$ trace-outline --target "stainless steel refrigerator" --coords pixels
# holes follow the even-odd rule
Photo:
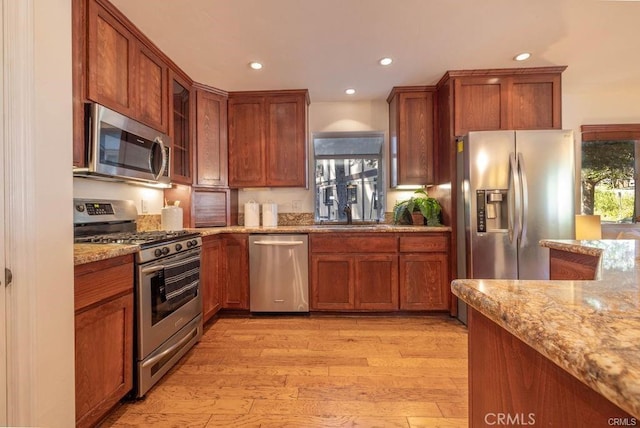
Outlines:
[[[457,230],[458,278],[494,279],[549,279],[548,250],[539,246],[540,239],[574,239],[575,164],[573,132],[566,130],[539,130],[533,131],[493,131],[471,132],[457,145]],[[459,302],[459,318],[466,323],[466,306]]]

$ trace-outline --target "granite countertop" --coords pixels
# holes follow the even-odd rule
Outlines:
[[[194,230],[201,232],[202,236],[224,233],[331,233],[348,232],[352,233],[363,232],[369,233],[373,232],[382,233],[397,233],[401,232],[418,233],[451,232],[451,227],[445,226],[438,227],[385,224],[359,224],[355,225],[337,224],[322,224],[300,225],[269,227],[254,227],[236,226],[212,228],[199,228]]]
[[[107,259],[124,255],[136,253],[139,249],[139,245],[121,244],[101,244],[77,243],[74,246],[74,264],[78,265]]]
[[[354,232],[380,232],[384,233],[395,232],[427,233],[442,232],[451,232],[451,227],[406,226],[387,224],[347,225],[328,225],[308,225],[280,226],[272,228],[236,226],[189,229],[199,232],[204,236],[226,233],[321,233]],[[74,244],[74,264],[78,265],[133,253],[139,251],[139,246],[124,244]]]
[[[532,347],[569,373],[635,417],[640,417],[640,240],[562,241],[544,240],[540,244],[544,247],[602,257],[600,277],[595,281],[456,280],[452,282],[452,293]]]

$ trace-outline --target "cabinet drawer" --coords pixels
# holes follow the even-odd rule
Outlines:
[[[399,243],[400,252],[409,252],[413,253],[422,252],[447,252],[449,247],[449,237],[441,235],[429,236],[421,235],[423,236],[400,236]]]
[[[374,253],[397,252],[397,239],[396,235],[382,236],[375,234],[333,234],[330,236],[322,236],[312,235],[310,249],[312,253]]]
[[[104,300],[128,291],[133,291],[134,276],[133,255],[127,255],[102,261],[76,266],[75,271],[74,289],[75,301],[74,309],[77,311]]]

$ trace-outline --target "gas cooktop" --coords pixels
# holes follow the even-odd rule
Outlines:
[[[111,243],[118,244],[131,244],[140,245],[142,248],[150,246],[186,238],[195,237],[199,236],[200,233],[184,230],[178,231],[159,231],[137,232],[123,232],[93,235],[77,237],[73,240],[77,243],[94,243],[107,244]]]

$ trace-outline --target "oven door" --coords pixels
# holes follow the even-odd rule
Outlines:
[[[138,265],[137,304],[137,327],[138,347],[137,354],[138,360],[143,360],[188,323],[202,314],[202,303],[200,289],[200,248],[144,264]]]

